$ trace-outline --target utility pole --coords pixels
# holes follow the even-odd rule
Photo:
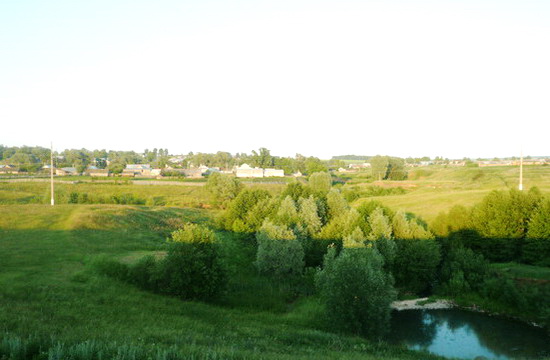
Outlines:
[[[523,151],[521,148],[520,161],[520,173],[519,186],[519,190],[522,191],[523,189]]]
[[[51,162],[50,166],[51,184],[51,206],[54,206],[55,201],[54,200],[54,185],[53,174],[54,170],[53,165],[53,141],[51,144]]]

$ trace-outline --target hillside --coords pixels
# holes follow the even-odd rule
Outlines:
[[[0,330],[9,341],[0,342],[0,349],[19,344],[17,338],[44,339],[63,346],[68,351],[88,340],[93,340],[90,346],[102,349],[115,348],[119,352],[153,351],[159,359],[170,349],[182,358],[197,359],[283,359],[287,358],[396,359],[418,359],[437,358],[421,353],[416,353],[382,344],[374,344],[361,339],[334,334],[320,321],[317,301],[309,296],[295,303],[283,284],[274,284],[256,275],[251,266],[252,257],[245,244],[228,234],[219,233],[232,273],[232,281],[227,297],[219,304],[185,302],[175,298],[148,293],[132,286],[98,274],[93,265],[100,259],[109,258],[130,261],[144,254],[162,251],[167,232],[181,221],[209,222],[210,213],[203,210],[113,205],[62,205],[53,207],[42,205],[5,205],[0,207],[0,308],[11,310],[0,312]]]
[[[365,177],[368,173],[350,174],[346,186],[350,187],[355,186],[361,191],[373,186],[388,188],[400,187],[405,190],[405,194],[400,194],[385,196],[361,197],[353,203],[357,205],[365,201],[376,200],[396,210],[400,209],[417,214],[429,222],[435,218],[440,211],[447,211],[454,205],[471,206],[479,202],[485,195],[494,190],[504,190],[518,187],[519,171],[518,167],[447,167],[432,166],[434,167],[413,168],[409,172],[408,180],[400,181],[383,181],[367,182]],[[550,166],[526,166],[524,170],[524,188],[538,187],[543,193],[550,194]]]

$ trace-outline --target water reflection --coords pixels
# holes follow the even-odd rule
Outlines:
[[[420,350],[426,350],[443,356],[467,359],[483,358],[492,359],[510,359],[525,358],[538,359],[550,356],[550,338],[544,330],[516,321],[488,316],[483,314],[461,310],[453,309],[449,310],[409,310],[392,313],[392,329],[390,337],[390,342],[403,344],[410,348]]]

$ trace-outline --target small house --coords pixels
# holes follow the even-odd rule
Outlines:
[[[61,168],[55,169],[55,174],[58,176],[73,176],[80,175],[75,167],[63,167],[65,168]]]

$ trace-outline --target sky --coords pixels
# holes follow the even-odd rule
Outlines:
[[[76,148],[142,151],[147,148],[168,148],[171,154],[224,151],[245,153],[264,146],[277,156],[305,155],[326,158],[342,154],[462,158],[518,156],[522,148],[526,155],[550,155],[550,0],[447,0],[427,1],[277,0],[193,0],[104,0],[84,1],[62,0],[0,0],[0,144],[11,146],[49,146],[52,140],[55,149]]]

